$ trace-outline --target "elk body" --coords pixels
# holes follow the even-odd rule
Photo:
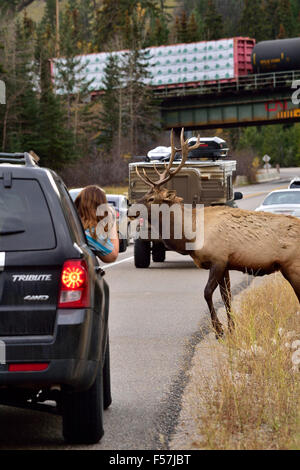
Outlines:
[[[223,328],[217,317],[213,302],[213,294],[218,286],[227,311],[229,331],[235,326],[231,314],[231,296],[229,271],[234,270],[259,276],[263,276],[280,271],[293,288],[300,302],[300,220],[291,216],[277,215],[270,213],[249,211],[225,206],[204,207],[204,242],[200,250],[185,250],[186,243],[191,242],[184,236],[180,239],[174,239],[171,227],[170,238],[162,240],[169,249],[184,254],[189,254],[192,258],[197,267],[209,270],[209,278],[204,291],[204,296],[210,311],[213,326],[218,337],[223,334]],[[182,200],[174,192],[162,187],[184,166],[189,151],[199,146],[199,142],[193,147],[189,147],[181,132],[181,143],[182,161],[176,170],[171,170],[177,150],[173,143],[173,132],[171,136],[171,147],[172,151],[169,163],[162,175],[156,170],[159,175],[159,180],[155,182],[150,180],[146,173],[142,175],[137,171],[140,178],[151,188],[141,201],[149,208],[153,204],[167,204],[171,206],[176,203],[180,205],[182,213],[186,210]],[[195,222],[197,208],[194,208],[191,215]],[[175,215],[171,223],[176,224]],[[149,224],[153,223],[149,214]],[[179,223],[185,218],[181,217]]]

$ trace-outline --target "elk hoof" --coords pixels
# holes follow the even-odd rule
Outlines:
[[[218,328],[220,329],[216,330],[216,339],[218,340],[223,338],[224,336],[224,332],[222,328]]]

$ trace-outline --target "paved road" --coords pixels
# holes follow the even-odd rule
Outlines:
[[[133,265],[133,250],[131,245],[128,251],[120,256],[118,262],[106,268],[106,277],[109,283],[111,292],[110,325],[113,403],[110,409],[105,412],[105,435],[100,444],[89,447],[93,449],[123,450],[128,449],[159,449],[159,434],[164,435],[171,430],[178,411],[178,404],[182,383],[181,371],[186,369],[193,349],[193,344],[199,337],[199,327],[208,320],[207,308],[203,298],[203,291],[207,278],[207,272],[198,270],[188,258],[174,253],[167,253],[166,263],[160,264],[153,264],[149,270],[136,270]],[[59,417],[35,411],[19,410],[7,407],[0,407],[0,449],[27,449],[66,448],[61,436],[61,421]],[[268,192],[276,188],[285,188],[290,177],[296,174],[300,175],[300,169],[282,172],[283,180],[242,188],[246,198],[238,203],[241,208],[252,209],[258,206]],[[247,283],[247,277],[238,273],[231,273],[232,283],[236,290],[240,289],[243,283]],[[215,301],[220,300],[219,292],[215,294]]]

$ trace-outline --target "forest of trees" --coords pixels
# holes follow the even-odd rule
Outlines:
[[[145,65],[143,49],[149,46],[216,39],[241,35],[254,37],[257,41],[300,36],[300,0],[178,0],[174,8],[170,8],[168,0],[9,0],[0,0],[0,79],[5,80],[7,91],[7,104],[0,107],[0,151],[16,151],[33,150],[40,155],[42,164],[60,171],[71,185],[87,184],[96,178],[98,183],[118,183],[126,178],[128,161],[133,155],[143,154],[154,145],[158,145],[163,135],[160,130],[159,106],[151,89],[143,83],[149,72]],[[233,150],[250,149],[261,156],[268,152],[273,158],[273,163],[300,165],[300,124],[289,126],[270,126],[262,129],[251,128],[225,132]],[[75,55],[105,51],[124,50],[129,51],[120,62],[112,54],[107,61],[103,86],[103,93],[91,98],[86,81],[78,78],[74,71],[80,67]],[[63,93],[56,93],[51,76],[50,59],[57,56],[65,57],[66,66],[58,70],[58,80]],[[28,14],[28,6],[43,7],[42,18],[37,21]],[[57,3],[60,8],[57,18]]]

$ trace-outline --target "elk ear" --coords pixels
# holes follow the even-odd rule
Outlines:
[[[164,199],[169,202],[178,203],[179,203],[183,201],[183,199],[177,196],[177,194],[175,190],[169,190],[165,198]]]

